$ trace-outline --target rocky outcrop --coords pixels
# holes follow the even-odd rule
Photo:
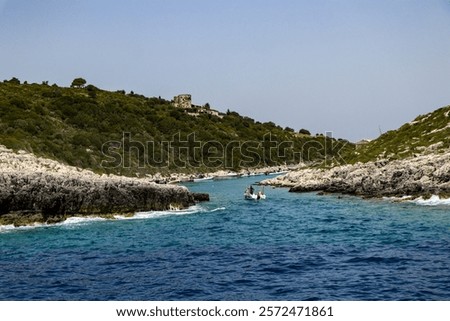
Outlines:
[[[196,202],[201,202],[210,201],[210,198],[208,193],[192,193],[193,197]]]
[[[190,192],[185,187],[170,185],[159,185],[153,182],[143,180],[117,176],[99,175],[89,171],[63,165],[51,160],[39,158],[25,152],[17,153],[0,146],[0,224],[9,224],[22,225],[34,222],[54,222],[61,221],[70,216],[79,215],[105,215],[131,213],[139,211],[164,210],[187,207],[194,204],[198,200],[207,200],[207,194],[198,196]]]
[[[342,166],[326,169],[309,168],[289,173],[283,176],[261,182],[262,184],[289,187],[291,192],[300,192],[321,191],[333,193],[340,193],[358,195],[369,197],[392,196],[399,196],[410,195],[415,196],[436,194],[437,195],[450,195],[450,152],[441,154],[434,154],[390,162],[386,161],[381,161]]]

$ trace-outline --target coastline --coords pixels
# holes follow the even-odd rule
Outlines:
[[[177,209],[184,209],[195,204],[199,201],[208,201],[208,194],[191,193],[186,187],[173,185],[161,185],[145,179],[132,178],[112,175],[98,175],[91,171],[69,166],[22,151],[16,153],[0,145],[0,166],[1,170],[0,179],[0,225],[8,225],[21,226],[36,223],[57,223],[65,220],[70,217],[83,216],[83,217],[94,216],[107,217],[111,218],[115,215],[128,215],[141,211],[151,211]]]
[[[72,217],[113,219],[117,216],[132,216],[141,211],[160,211],[185,209],[199,202],[209,201],[209,195],[205,193],[192,193],[185,187],[177,184],[185,182],[198,182],[211,179],[225,179],[286,173],[305,165],[301,164],[294,166],[274,166],[241,170],[237,172],[221,170],[196,175],[179,173],[173,173],[168,176],[156,175],[138,178],[105,174],[100,175],[88,170],[66,165],[50,159],[38,157],[33,154],[23,151],[16,152],[0,145],[0,225],[5,226],[12,225],[17,227],[38,224],[54,224],[62,222]]]
[[[242,169],[238,171],[227,170],[210,171],[212,172],[194,174],[174,173],[168,176],[162,176],[161,174],[157,174],[149,178],[149,179],[160,184],[175,184],[189,182],[199,182],[213,179],[214,180],[229,179],[243,177],[271,175],[279,174],[279,176],[306,166],[304,164],[300,164],[296,165],[291,165],[269,166],[257,168]]]
[[[416,157],[393,161],[381,160],[375,162],[361,163],[340,166],[327,169],[307,168],[292,172],[285,175],[262,181],[261,184],[290,188],[289,192],[317,192],[349,194],[368,198],[391,197],[399,197],[408,196],[414,198],[428,198],[435,195],[445,198],[450,197],[450,152],[445,153],[422,155]]]
[[[259,184],[290,188],[290,192],[311,192],[347,194],[368,198],[390,198],[396,201],[427,200],[433,197],[450,198],[450,152],[437,154],[429,154],[401,160],[389,161],[385,160],[334,167],[329,169],[307,167],[304,163],[293,166],[276,166],[243,170],[236,172],[222,170],[199,175],[174,173],[166,177],[159,175],[143,178],[135,178],[112,175],[100,175],[91,171],[65,165],[53,160],[38,157],[25,151],[15,152],[0,145],[0,225],[25,226],[35,224],[49,224],[60,223],[71,217],[96,217],[113,219],[117,216],[132,216],[141,211],[160,211],[185,209],[199,202],[210,200],[207,193],[192,193],[185,187],[177,184],[185,182],[199,182],[212,179],[223,179],[276,174],[281,175],[263,180]]]

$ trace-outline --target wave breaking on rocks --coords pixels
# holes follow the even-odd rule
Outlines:
[[[0,224],[21,226],[37,222],[56,223],[64,220],[68,217],[79,215],[83,216],[96,215],[130,214],[141,211],[167,210],[176,208],[183,209],[195,204],[196,200],[208,200],[207,194],[202,194],[198,197],[184,186],[161,185],[141,179],[110,175],[98,175],[91,171],[65,165],[49,159],[39,158],[29,153],[22,151],[17,153],[0,145]]]

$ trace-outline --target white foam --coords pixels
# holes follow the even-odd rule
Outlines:
[[[441,198],[437,195],[432,195],[430,198],[426,199],[422,198],[424,197],[414,198],[413,196],[393,197],[383,197],[383,199],[393,202],[406,202],[413,203],[417,205],[426,206],[446,206],[450,205],[450,198]]]
[[[142,212],[139,212],[134,215],[130,217],[126,217],[118,215],[114,218],[121,219],[142,219],[155,218],[172,215],[186,215],[207,212],[214,212],[220,210],[224,210],[224,207],[217,208],[215,209],[209,210],[198,205],[196,205],[185,209],[179,210],[177,209],[165,211]]]
[[[16,228],[16,227],[13,226],[15,225],[0,225],[0,233],[3,232],[12,230]]]
[[[213,212],[225,210],[225,207],[221,207],[210,210],[197,205],[186,209],[178,210],[176,209],[164,211],[138,212],[131,216],[115,215],[114,218],[118,220],[137,220],[157,218],[166,216],[177,215],[188,215],[198,213],[209,212]],[[92,222],[104,221],[109,220],[106,218],[91,216],[89,217],[71,217],[62,222],[54,224],[48,224],[36,223],[31,225],[16,227],[13,225],[0,225],[0,233],[10,231],[16,230],[31,229],[40,227],[61,226],[67,227],[88,224]]]
[[[225,210],[227,208],[223,207],[218,207],[220,208],[216,208],[209,211],[209,212],[213,212]]]
[[[85,224],[91,222],[102,221],[106,220],[105,218],[97,217],[70,217],[65,220],[65,221],[59,223],[53,224],[57,226],[64,225],[76,225]]]
[[[5,232],[17,230],[23,230],[32,229],[40,227],[48,226],[47,224],[39,223],[35,223],[33,224],[22,226],[17,227],[11,224],[12,225],[0,225],[0,233]]]
[[[424,199],[421,197],[411,201],[412,202],[419,205],[430,206],[449,205],[450,205],[450,198],[442,198],[442,199],[437,195],[433,195],[428,199]]]
[[[120,219],[129,219],[127,220],[136,219],[145,219],[162,217],[172,215],[182,215],[193,214],[199,212],[195,205],[194,207],[188,209],[182,210],[174,210],[160,211],[144,212],[140,212],[136,213],[132,216],[128,217],[121,216],[119,215],[115,216],[115,218]]]
[[[410,196],[404,196],[400,197],[382,197],[382,199],[394,202],[399,202],[411,200],[414,197]]]

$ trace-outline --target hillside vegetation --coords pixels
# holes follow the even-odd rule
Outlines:
[[[396,197],[406,200],[417,198],[429,199],[433,196],[433,202],[447,203],[447,200],[441,202],[440,198],[449,199],[450,193],[450,105],[425,115],[420,116],[396,130],[387,132],[375,140],[365,144],[357,144],[356,150],[344,156],[349,164],[326,169],[320,168],[305,168],[261,182],[265,184],[289,187],[291,192],[308,192],[319,191],[329,193],[338,193],[371,197]]]
[[[443,153],[449,150],[450,146],[450,106],[446,106],[425,115],[421,115],[409,123],[407,123],[398,129],[386,132],[378,138],[362,146],[358,146],[354,152],[352,152],[345,157],[349,163],[364,162],[380,160],[394,160],[433,153]]]
[[[222,169],[235,170],[244,168],[292,164],[302,162],[327,163],[344,161],[339,155],[348,154],[354,146],[343,140],[337,140],[318,135],[311,137],[305,129],[298,133],[289,128],[284,129],[271,122],[262,123],[230,111],[215,115],[196,110],[187,111],[173,106],[170,101],[156,97],[151,98],[123,91],[111,92],[81,82],[72,88],[43,84],[22,84],[16,79],[0,83],[0,144],[15,150],[24,150],[74,166],[91,169],[99,173],[112,173],[124,175],[133,175],[176,172],[203,172]]]

